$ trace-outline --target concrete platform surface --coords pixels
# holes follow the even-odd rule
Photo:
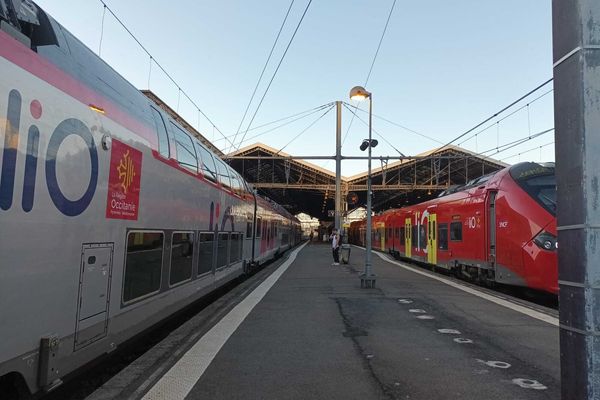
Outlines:
[[[361,289],[359,277],[364,261],[364,250],[353,247],[349,265],[331,266],[331,250],[325,245],[312,244],[302,248],[293,262],[283,260],[260,275],[260,281],[275,280],[277,273],[282,274],[270,290],[251,282],[221,313],[229,313],[218,324],[215,318],[203,317],[193,330],[156,347],[179,345],[177,353],[127,368],[122,374],[136,372],[136,380],[116,376],[111,387],[104,388],[91,398],[99,399],[102,392],[126,398],[252,399],[560,399],[559,347],[556,311],[533,308],[521,301],[502,300],[501,296],[418,268],[416,272],[385,256],[373,255],[373,268],[377,276],[376,289]],[[242,315],[244,307],[249,314]]]

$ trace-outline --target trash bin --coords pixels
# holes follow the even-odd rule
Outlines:
[[[351,248],[350,244],[342,244],[340,251],[341,253],[341,260],[343,264],[347,264],[349,263]]]

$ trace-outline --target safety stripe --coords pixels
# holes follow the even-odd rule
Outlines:
[[[252,310],[261,300],[294,261],[298,253],[307,244],[305,243],[290,254],[289,259],[283,264],[240,303],[234,308],[218,323],[192,346],[179,360],[146,394],[142,399],[146,400],[180,400],[184,399],[201,377],[223,346]]]

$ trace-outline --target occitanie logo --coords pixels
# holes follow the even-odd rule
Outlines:
[[[128,189],[131,185],[136,174],[132,159],[131,159],[129,150],[128,149],[119,162],[119,164],[117,167],[118,177],[124,194],[127,194]]]

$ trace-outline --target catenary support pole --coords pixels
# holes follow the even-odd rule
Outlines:
[[[559,251],[560,323],[560,343],[562,399],[592,400],[600,398],[600,156],[600,48],[600,2],[596,0],[553,0],[553,35],[556,170],[558,210],[557,218]]]
[[[335,203],[335,216],[334,225],[336,229],[340,230],[341,226],[340,220],[341,218],[341,163],[342,159],[341,150],[341,135],[342,101],[336,101],[336,154],[335,158],[336,162],[336,180]]]
[[[371,162],[372,148],[371,144],[372,140],[372,112],[373,96],[371,92],[369,95],[369,135],[368,139],[369,143],[368,150],[368,165],[367,188],[367,207],[366,230],[366,245],[365,266],[363,274],[361,274],[361,288],[374,288],[375,286],[376,278],[372,271],[372,201]]]

